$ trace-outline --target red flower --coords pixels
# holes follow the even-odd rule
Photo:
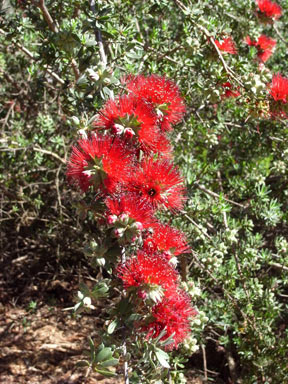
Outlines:
[[[231,90],[232,86],[230,82],[225,82],[227,83],[223,83],[222,86],[224,88],[225,92],[221,97],[224,99],[225,98],[230,98],[230,97],[234,98],[240,96],[241,94],[238,90],[239,88],[235,89],[237,90]]]
[[[272,18],[276,19],[280,18],[282,14],[282,10],[280,6],[276,3],[272,2],[269,0],[257,0],[257,3],[260,11],[264,16],[268,18]]]
[[[135,144],[138,144],[143,151],[153,151],[158,152],[159,147],[158,143],[162,134],[156,124],[157,120],[157,116],[150,104],[132,95],[124,95],[115,100],[109,100],[100,111],[98,117],[94,123],[94,126],[99,129],[106,129],[111,131],[115,135],[124,137],[127,141],[131,141]]]
[[[286,105],[288,93],[288,79],[284,77],[283,78],[279,72],[278,74],[274,75],[272,79],[272,82],[269,87],[270,87],[270,91],[269,92],[272,97],[275,101],[280,101]]]
[[[111,192],[115,191],[118,183],[124,181],[128,176],[133,159],[130,152],[128,151],[123,142],[118,139],[114,140],[110,137],[106,136],[103,137],[94,135],[90,138],[83,138],[78,141],[78,146],[73,146],[71,156],[69,160],[67,173],[68,179],[75,182],[85,193],[88,190],[89,186],[93,186],[95,190],[100,188],[103,192],[103,188]]]
[[[178,344],[184,341],[190,333],[190,319],[196,315],[197,311],[192,306],[188,295],[183,291],[176,291],[169,290],[161,302],[153,307],[152,312],[153,319],[149,324],[142,327],[142,331],[148,331],[147,338],[151,337],[154,338],[158,337],[161,332],[165,329],[167,333],[161,338],[164,340],[171,336],[173,337],[173,343],[169,344],[165,349],[171,350],[178,347]]]
[[[215,43],[219,50],[226,53],[233,54],[237,54],[237,49],[234,42],[231,37],[227,37],[222,40],[222,42],[219,42],[219,41],[215,39]]]
[[[147,77],[140,75],[137,76],[129,76],[125,78],[127,88],[133,95],[146,100],[153,105],[153,107],[156,111],[158,118],[158,123],[163,131],[168,131],[172,129],[172,125],[181,122],[186,110],[183,98],[181,96],[178,86],[170,80],[164,77],[156,75],[151,75]]]
[[[187,242],[185,234],[175,228],[159,223],[153,225],[153,233],[147,236],[144,242],[144,248],[145,248],[163,253],[165,257],[169,260],[171,257],[190,252],[190,248]]]
[[[112,220],[110,216],[116,216],[115,221],[116,221],[118,217],[122,218],[123,214],[128,216],[128,218],[138,224],[140,228],[142,225],[142,229],[150,227],[155,220],[153,217],[153,212],[151,211],[151,207],[147,205],[144,201],[139,198],[139,196],[132,193],[123,195],[125,194],[106,198],[105,203],[108,209],[107,216],[108,220]]]
[[[140,196],[155,209],[155,208],[163,206],[172,210],[182,209],[185,200],[184,191],[183,180],[178,171],[173,165],[173,163],[165,159],[163,160],[154,160],[150,158],[142,161],[140,168],[136,169],[134,173],[131,173],[131,176],[126,186],[130,191],[139,193]]]
[[[125,290],[133,287],[138,289],[138,292],[148,293],[152,289],[162,288],[165,290],[169,289],[176,290],[176,286],[178,278],[178,274],[174,268],[169,264],[165,258],[158,254],[148,254],[143,251],[138,251],[137,256],[130,259],[124,264],[120,264],[117,268],[117,275],[123,282]]]
[[[277,42],[274,40],[264,35],[261,35],[258,39],[257,41],[252,41],[248,35],[245,39],[246,43],[250,46],[255,46],[257,49],[257,54],[258,58],[261,62],[265,62],[270,58],[273,53],[273,50]]]

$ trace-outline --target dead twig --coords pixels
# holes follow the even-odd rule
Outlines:
[[[205,383],[208,382],[207,365],[206,352],[205,347],[206,346],[202,345],[201,346],[203,358],[203,365],[204,375],[204,379]]]

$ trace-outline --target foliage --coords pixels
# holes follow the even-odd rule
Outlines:
[[[123,74],[157,73],[176,80],[185,98],[188,111],[184,120],[171,135],[176,161],[187,181],[188,199],[184,213],[174,217],[171,223],[186,233],[193,251],[187,262],[187,283],[194,295],[198,310],[204,313],[195,324],[195,337],[202,346],[198,354],[206,353],[208,369],[228,381],[248,383],[285,383],[288,378],[286,359],[287,355],[287,196],[288,131],[285,116],[271,116],[272,102],[267,89],[274,73],[288,74],[285,65],[287,42],[282,35],[287,23],[287,4],[282,2],[283,16],[272,23],[262,23],[255,11],[257,7],[254,1],[184,1],[157,1],[97,1],[95,14],[91,11],[89,1],[46,1],[46,5],[60,32],[51,31],[34,2],[21,0],[2,4],[0,37],[1,115],[1,191],[2,195],[1,218],[1,246],[4,250],[7,269],[13,259],[37,253],[49,271],[49,262],[54,259],[59,271],[71,266],[76,267],[80,261],[87,266],[83,253],[83,232],[88,238],[95,233],[92,214],[82,205],[76,204],[80,218],[75,219],[75,209],[71,203],[79,195],[68,188],[65,179],[65,160],[76,132],[88,128],[93,118],[105,100],[119,92]],[[245,44],[244,39],[248,34],[255,41],[262,33],[278,41],[274,53],[264,65],[259,66],[256,47]],[[238,51],[237,56],[223,53],[226,69],[209,39],[210,35],[217,40],[232,36]],[[100,28],[108,63],[103,67],[96,36]],[[223,98],[227,81],[242,94],[236,98]],[[229,373],[213,363],[213,356],[218,354],[227,362]],[[201,369],[196,354],[189,363]],[[170,367],[178,364],[179,354],[170,359]],[[179,382],[184,378],[177,376],[171,368],[172,381]],[[156,344],[151,352],[153,364],[158,364],[155,353]],[[210,381],[216,380],[214,373],[208,373]],[[143,361],[143,373],[149,369]],[[105,346],[111,342],[108,334]]]

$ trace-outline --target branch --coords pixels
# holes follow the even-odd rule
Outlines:
[[[80,72],[78,68],[78,66],[75,59],[72,59],[71,62],[72,67],[76,81],[78,80],[80,76]]]
[[[285,271],[288,271],[288,267],[278,263],[270,263],[269,265],[277,269]]]
[[[184,216],[187,219],[201,232],[204,236],[210,240],[211,240],[211,236],[210,236],[204,231],[203,230],[190,216],[188,216],[186,212],[182,211],[181,212]]]
[[[220,195],[204,187],[204,186],[197,183],[194,183],[195,186],[200,190],[215,198],[222,198],[226,201],[232,204],[241,208],[246,209],[247,207],[247,205],[239,204],[241,203],[236,202],[224,197],[224,196],[221,197]]]
[[[44,18],[48,25],[51,31],[55,32],[53,33],[57,33],[59,32],[58,28],[52,18],[45,4],[45,1],[43,0],[39,0],[39,2],[35,4],[40,8],[40,9],[42,13]]]
[[[213,46],[220,60],[225,71],[229,77],[233,79],[243,88],[245,88],[243,83],[237,78],[232,70],[227,64],[224,59],[219,49],[215,43],[213,36],[211,36],[210,32],[204,27],[198,24],[190,17],[190,19],[191,23],[195,25],[197,28],[201,30],[211,43]],[[189,9],[179,0],[174,0],[174,1],[179,8],[187,15],[189,15]]]
[[[280,40],[286,44],[287,46],[288,41],[284,39],[277,27],[275,23],[273,23],[273,27],[277,35],[280,39]]]
[[[122,344],[124,363],[124,382],[125,384],[129,384],[128,365],[128,361],[126,360],[127,354],[126,336],[126,332],[124,330],[124,339]],[[126,256],[125,247],[122,247],[121,254],[121,259],[122,265],[126,263]],[[126,295],[125,290],[124,292],[124,298]]]
[[[3,150],[4,152],[8,151],[12,151],[27,150],[31,149],[36,152],[38,152],[49,155],[49,156],[53,157],[65,165],[67,164],[66,160],[62,158],[57,154],[51,151],[43,149],[37,146],[31,145],[33,146],[22,147],[10,148],[6,148],[0,149],[1,153]],[[16,145],[19,143],[12,141],[11,143],[12,145]],[[1,140],[0,142],[5,142]]]
[[[57,33],[59,32],[59,30],[57,26],[49,12],[45,4],[45,0],[39,0],[39,4],[38,2],[37,5],[41,11],[43,15],[43,16],[47,23],[49,27],[52,32]],[[76,81],[78,80],[80,76],[80,72],[78,68],[78,66],[75,59],[71,59],[71,64]]]
[[[37,61],[32,52],[31,52],[26,48],[19,43],[15,43],[14,45],[24,53],[31,59],[34,61]],[[47,72],[48,74],[52,76],[55,80],[63,85],[65,84],[65,81],[62,79],[54,72],[47,66],[44,66],[44,68]],[[0,30],[0,34],[4,35],[4,36],[6,35],[4,31],[1,28]]]
[[[105,52],[103,43],[102,38],[102,34],[100,30],[96,26],[95,29],[95,34],[96,40],[98,44],[100,56],[101,61],[106,68],[107,62],[107,58]],[[95,0],[91,0],[90,3],[90,8],[93,13],[96,14]]]

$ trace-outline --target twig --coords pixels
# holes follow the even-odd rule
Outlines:
[[[31,59],[34,61],[38,61],[37,60],[31,52],[26,48],[20,44],[18,43],[13,44],[24,53]],[[56,73],[51,70],[48,66],[44,66],[44,68],[47,72],[48,74],[52,76],[55,80],[63,85],[65,84],[65,81],[59,77]],[[1,28],[0,30],[0,34],[5,35],[6,35],[4,31]]]
[[[51,31],[55,32],[53,33],[57,33],[59,32],[58,28],[53,20],[53,19],[50,14],[45,4],[45,1],[43,0],[39,0],[39,2],[35,4],[40,8],[40,9],[42,13],[44,18],[48,25]]]
[[[226,198],[223,195],[222,197],[218,194],[210,190],[209,190],[202,185],[201,185],[196,182],[192,185],[194,185],[200,190],[201,190],[211,196],[220,199],[218,198],[222,198],[226,201],[234,205],[245,209],[248,207],[244,205]]]
[[[31,149],[34,151],[49,155],[55,158],[61,162],[62,164],[66,165],[66,160],[62,158],[57,154],[51,151],[43,149],[37,146],[33,146],[22,147],[10,148],[5,148],[0,150],[3,151],[10,151],[27,150]],[[11,144],[17,145],[17,143],[15,142],[11,142]]]
[[[58,155],[55,153],[48,150],[43,149],[39,147],[33,146],[32,145],[32,149],[37,152],[41,152],[41,153],[49,155],[57,159],[62,163],[66,165],[66,160],[62,158]]]
[[[36,3],[43,15],[43,16],[49,27],[52,32],[57,33],[59,32],[59,30],[57,26],[49,12],[45,4],[45,0],[40,0],[38,1],[40,2]],[[71,64],[72,68],[76,81],[78,80],[80,76],[80,72],[78,68],[78,66],[75,59],[73,57],[71,60]]]
[[[227,360],[230,373],[232,379],[235,384],[238,382],[238,376],[236,372],[236,363],[233,357],[231,352],[229,350],[225,349],[225,352]]]
[[[103,64],[105,68],[107,64],[107,58],[105,52],[103,43],[102,39],[102,35],[101,30],[95,27],[95,34],[96,40],[98,44],[101,61]],[[95,15],[96,13],[95,0],[91,0],[90,2],[90,6],[91,10]]]
[[[175,64],[178,64],[178,61],[177,61],[169,56],[168,57],[165,53],[161,55],[161,58],[159,55],[159,51],[149,46],[147,48],[144,43],[138,41],[137,44],[141,46],[147,50],[149,51],[157,54],[156,60],[158,61],[162,58],[164,58],[171,62]],[[178,47],[177,48],[178,50]]]
[[[269,265],[277,269],[283,270],[284,271],[288,271],[288,267],[278,263],[269,263]]]
[[[209,236],[204,230],[203,232],[203,229],[189,216],[188,216],[186,212],[182,211],[181,212],[184,216],[186,218],[199,230],[202,234],[210,240],[211,240],[210,234]]]
[[[56,175],[55,184],[57,193],[58,205],[59,203],[60,217],[64,216],[63,215],[62,204],[60,191],[59,184],[59,175],[62,168],[62,165],[60,165],[57,171]]]
[[[203,357],[203,361],[204,377],[204,381],[207,382],[208,380],[207,369],[207,365],[206,352],[205,347],[206,346],[202,345],[201,346]]]
[[[72,67],[76,81],[78,80],[80,76],[80,72],[78,68],[78,66],[75,59],[72,59],[71,62]]]
[[[274,24],[273,22],[273,27],[277,35],[280,39],[280,40],[286,44],[288,43],[288,41],[284,39],[277,27],[275,22]]]
[[[217,175],[220,188],[223,195],[224,195],[224,191],[223,188],[221,175],[220,171],[217,171]],[[225,209],[223,212],[223,216],[224,224],[226,230],[228,229],[227,216]]]
[[[190,18],[191,23],[195,25],[199,30],[201,30],[213,46],[221,62],[224,69],[228,76],[234,80],[243,88],[245,88],[243,83],[237,78],[232,70],[227,64],[224,59],[222,54],[217,46],[213,37],[208,30],[204,27],[198,24],[190,17],[189,20]],[[189,11],[187,7],[179,0],[174,0],[174,1],[179,8],[187,15],[189,14]]]
[[[124,331],[124,339],[122,345],[123,354],[124,362],[124,366],[123,364],[124,370],[124,382],[125,384],[129,384],[128,365],[128,361],[126,360],[127,354],[127,353],[126,335]],[[126,256],[125,247],[122,247],[121,254],[121,259],[122,265],[126,263]],[[125,290],[124,292],[124,298],[126,295]]]

